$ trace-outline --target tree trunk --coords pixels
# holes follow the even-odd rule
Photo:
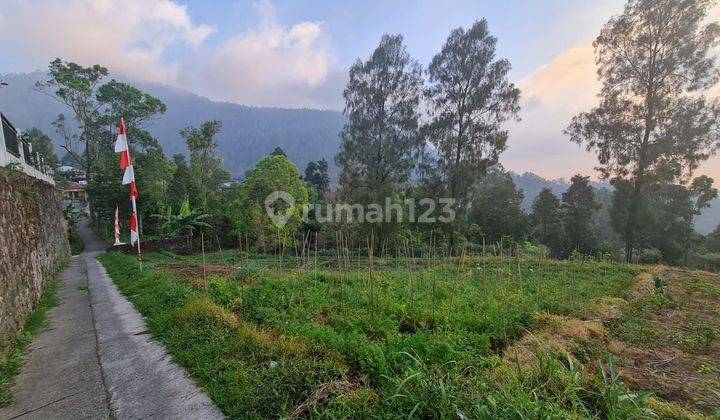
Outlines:
[[[459,115],[458,140],[457,148],[451,184],[451,198],[456,201],[454,203],[457,217],[457,181],[461,156],[461,151],[463,131],[463,123],[462,125],[463,116]],[[452,258],[455,244],[455,229],[454,231],[455,220],[449,224],[450,229],[448,241],[448,255]]]
[[[644,132],[643,139],[640,145],[638,165],[634,183],[634,190],[626,227],[626,262],[632,263],[633,249],[636,241],[637,225],[637,218],[642,199],[644,183],[644,178],[647,165],[647,157],[650,134],[652,130],[653,110],[653,92],[650,85],[647,90],[646,103],[646,111]]]

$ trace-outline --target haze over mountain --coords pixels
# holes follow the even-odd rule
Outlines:
[[[224,158],[224,167],[236,177],[242,177],[245,171],[252,168],[260,158],[272,152],[276,146],[281,147],[301,171],[309,161],[325,158],[330,164],[331,179],[337,179],[337,171],[333,159],[340,145],[339,133],[346,119],[340,112],[331,110],[250,107],[227,102],[217,102],[198,95],[160,84],[132,82],[135,86],[161,99],[167,106],[167,112],[154,120],[147,130],[157,138],[167,156],[188,152],[178,130],[191,125],[198,126],[205,121],[216,119],[222,121],[223,127],[216,139],[219,146],[219,154]],[[51,123],[61,112],[69,117],[73,114],[68,108],[54,99],[36,91],[33,87],[37,81],[44,80],[46,76],[42,71],[32,73],[0,75],[0,78],[8,82],[9,86],[0,90],[0,109],[19,129],[39,128],[54,139],[60,157],[65,153],[59,148],[60,140],[53,130]],[[570,174],[564,179],[549,180],[530,172],[519,174],[511,171],[514,182],[524,192],[523,209],[528,213],[534,199],[542,188],[549,187],[558,197],[569,187]],[[705,210],[696,220],[696,230],[702,234],[710,233],[720,222],[720,199],[713,201],[711,208]],[[609,183],[593,182],[595,188],[610,188]]]
[[[510,174],[517,188],[523,190],[524,196],[522,206],[524,211],[529,213],[531,210],[532,203],[539,193],[544,188],[550,188],[556,196],[561,197],[564,192],[569,188],[570,182],[564,178],[549,180],[531,172],[526,172],[521,175],[510,170]],[[697,216],[695,222],[695,230],[700,233],[706,234],[714,230],[720,223],[720,198],[711,201],[711,207],[703,210],[701,215]],[[605,189],[608,193],[602,195],[609,198],[609,193],[613,187],[607,182],[591,182],[591,185],[598,190]],[[568,178],[572,176],[573,174],[569,174]]]

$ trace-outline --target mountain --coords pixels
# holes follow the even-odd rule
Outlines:
[[[549,188],[560,198],[562,194],[569,188],[570,182],[562,178],[554,180],[549,180],[542,177],[531,172],[526,172],[521,175],[510,170],[510,175],[517,188],[523,189],[524,197],[522,204],[523,210],[529,213],[534,200],[543,188]],[[612,189],[611,185],[606,182],[595,182],[591,181],[591,186],[597,189]]]
[[[346,119],[339,111],[325,110],[269,108],[250,107],[226,102],[216,102],[194,94],[160,84],[145,84],[132,82],[134,86],[161,99],[167,106],[167,112],[156,118],[148,128],[149,132],[156,137],[167,155],[187,152],[186,146],[178,131],[187,126],[198,126],[207,120],[219,120],[224,124],[216,139],[219,153],[224,158],[224,167],[235,176],[242,176],[246,170],[251,169],[260,158],[272,152],[276,146],[280,146],[301,171],[309,161],[324,158],[332,163],[340,142],[338,135]],[[0,109],[19,129],[39,128],[54,139],[62,157],[59,147],[60,140],[53,130],[51,124],[58,114],[63,113],[70,118],[73,114],[65,105],[33,88],[36,82],[46,78],[45,73],[39,72],[0,75],[1,79],[9,84],[0,91]],[[335,175],[333,165],[331,165],[331,175]]]

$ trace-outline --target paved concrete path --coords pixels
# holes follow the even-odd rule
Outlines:
[[[14,404],[0,410],[0,419],[77,419],[81,418],[104,419],[178,418],[211,419],[223,417],[206,394],[197,388],[184,370],[173,362],[164,347],[149,337],[143,318],[119,292],[95,256],[105,251],[106,244],[93,234],[85,221],[77,231],[85,244],[85,252],[80,256],[73,257],[69,266],[62,273],[58,295],[60,304],[48,312],[49,323],[34,340],[26,363],[13,388]]]

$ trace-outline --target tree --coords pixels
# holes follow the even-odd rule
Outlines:
[[[276,155],[262,158],[254,168],[252,174],[241,186],[240,196],[231,208],[233,224],[237,233],[251,237],[259,242],[264,251],[267,250],[268,245],[278,246],[285,243],[301,222],[301,217],[304,205],[308,203],[308,192],[295,165],[284,156]],[[275,191],[281,191],[288,194],[293,199],[294,203],[289,203],[283,199],[278,199],[268,204],[275,214],[288,214],[288,220],[283,226],[273,223],[266,211],[265,200]]]
[[[284,151],[281,147],[277,146],[270,155],[273,156],[282,156],[287,157],[286,153]]]
[[[447,187],[444,193],[455,200],[457,211],[463,212],[469,186],[491,166],[497,163],[501,152],[505,150],[509,132],[501,127],[507,119],[518,118],[520,91],[506,78],[511,67],[507,59],[495,60],[496,38],[489,34],[486,20],[476,21],[468,31],[458,28],[451,32],[441,51],[434,56],[427,72],[430,85],[424,92],[430,104],[430,121],[425,128],[436,153],[436,160],[431,170],[439,173],[439,182]],[[454,229],[450,228],[449,240],[450,252],[454,244]]]
[[[682,185],[670,184],[656,184],[648,187],[649,197],[649,228],[645,234],[648,245],[659,250],[663,261],[673,264],[679,263],[685,253],[684,248],[692,233],[692,223],[695,213],[689,190]]]
[[[217,143],[215,143],[214,138],[219,131],[222,125],[220,121],[212,120],[202,124],[200,128],[188,127],[180,131],[181,136],[185,139],[190,155],[190,166],[191,172],[201,187],[200,194],[200,205],[202,209],[207,209],[208,195],[218,190],[222,183],[230,179],[230,174],[221,167],[222,160],[217,154]]]
[[[577,114],[565,131],[573,142],[584,145],[598,156],[600,173],[607,178],[616,177],[628,180],[632,187],[616,204],[626,205],[624,224],[619,231],[625,242],[627,260],[631,259],[642,217],[645,188],[660,171],[678,177],[688,174],[717,147],[720,106],[717,100],[709,101],[700,93],[717,82],[718,74],[714,57],[708,54],[717,41],[720,29],[716,22],[700,26],[713,0],[629,0],[623,13],[610,19],[594,42],[598,77],[601,81],[600,104],[590,111]]]
[[[166,105],[158,99],[130,85],[113,80],[99,87],[97,91],[97,101],[103,104],[103,113],[99,119],[100,125],[110,132],[108,136],[104,136],[106,146],[110,145],[114,140],[113,134],[122,117],[125,122],[127,135],[129,144],[140,150],[147,150],[151,148],[159,148],[158,142],[144,129],[148,123],[159,114],[164,114],[166,110]]]
[[[689,253],[695,244],[694,221],[703,209],[709,207],[709,202],[717,196],[717,191],[713,186],[713,179],[706,176],[701,176],[694,179],[688,186],[657,181],[645,185],[647,196],[641,203],[638,222],[635,227],[636,237],[636,249],[651,247],[659,250],[664,261],[674,264],[680,264],[683,260],[687,264]],[[617,179],[612,182],[615,190],[610,214],[614,225],[624,227],[628,216],[628,204],[633,192],[631,181]]]
[[[101,82],[108,75],[108,69],[97,64],[89,67],[84,67],[72,62],[66,63],[57,58],[49,64],[49,80],[36,83],[36,88],[63,103],[73,111],[76,120],[83,130],[79,138],[85,144],[84,159],[75,156],[76,160],[81,161],[85,170],[87,180],[91,180],[91,171],[94,161],[92,148],[97,141],[102,138],[98,121],[100,109],[103,104],[97,100],[97,91]],[[63,146],[70,154],[74,153],[67,144]],[[63,127],[65,128],[63,117]]]
[[[409,180],[411,171],[414,165],[413,156],[420,146],[418,134],[418,107],[422,85],[422,75],[420,65],[408,55],[401,35],[384,35],[379,45],[368,60],[355,62],[350,70],[349,81],[343,94],[346,104],[344,113],[348,120],[341,133],[340,151],[334,160],[341,169],[340,185],[345,195],[367,202],[379,202],[396,192]]]
[[[704,245],[707,251],[713,253],[720,253],[720,225],[718,225],[711,233],[707,235]]]
[[[511,178],[506,174],[490,173],[473,194],[473,200],[470,207],[469,221],[477,225],[479,229],[479,235],[485,237],[486,242],[492,244],[500,241],[505,236],[511,237],[515,240],[520,240],[526,235],[526,216],[522,209],[523,192],[517,189]]]
[[[561,220],[560,201],[556,195],[548,188],[543,188],[533,202],[530,216],[530,220],[533,228],[533,237],[540,243],[548,246],[553,256],[560,256],[562,249],[563,230]]]
[[[173,177],[175,168],[172,162],[164,156],[162,149],[152,147],[141,153],[137,153],[133,161],[133,165],[137,167],[136,174],[137,186],[140,192],[140,197],[137,199],[141,201],[140,213],[144,215],[146,220],[149,220],[149,216],[154,213],[162,213],[166,208],[170,206],[168,193],[171,180]],[[144,232],[149,232],[149,223],[144,226]],[[117,155],[114,160],[117,162]]]
[[[181,154],[176,154],[172,156],[175,166],[175,170],[168,186],[168,202],[169,206],[179,208],[184,201],[187,199],[192,207],[199,207],[201,195],[200,190],[201,188],[198,181],[192,174],[187,164],[185,156]]]
[[[574,175],[571,179],[571,184],[567,191],[562,195],[562,202],[561,206],[563,227],[565,239],[565,247],[564,256],[568,256],[575,250],[583,254],[592,254],[597,246],[597,242],[592,223],[593,213],[600,208],[599,204],[595,201],[595,197],[593,189],[589,184],[589,176]]]
[[[310,186],[314,187],[321,197],[329,188],[328,162],[323,158],[317,161],[313,161],[309,162],[305,170],[304,181]]]
[[[36,151],[42,157],[47,165],[54,169],[58,167],[60,162],[55,152],[54,146],[50,137],[37,128],[34,127],[23,133],[23,138],[32,144],[33,155]]]

